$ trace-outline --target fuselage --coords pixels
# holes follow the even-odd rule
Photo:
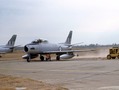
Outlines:
[[[70,50],[70,48],[69,47],[62,44],[56,44],[48,43],[49,42],[45,43],[33,44],[31,44],[33,43],[25,45],[24,50],[25,52],[35,54],[42,54],[46,52],[48,52],[53,53],[49,51],[55,51],[53,52],[57,51]]]
[[[5,53],[9,53],[13,51],[12,49],[5,47],[0,47],[0,54]]]
[[[44,61],[44,57],[46,61],[47,60],[51,60],[51,58],[50,54],[56,54],[56,60],[64,59],[68,59],[74,57],[73,51],[71,50],[72,48],[71,41],[72,35],[72,31],[70,31],[65,42],[61,44],[59,44],[49,43],[48,41],[40,39],[35,40],[31,42],[31,43],[24,46],[24,50],[27,54],[23,56],[22,57],[22,58],[27,60],[27,62],[30,62],[31,59],[38,57],[39,53],[40,55],[40,60],[43,61]],[[45,58],[44,56],[45,54]]]

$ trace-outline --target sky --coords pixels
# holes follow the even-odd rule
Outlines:
[[[84,44],[103,44],[103,45],[107,44],[111,44],[115,43],[119,44],[119,0],[0,0],[0,44],[6,44],[13,34],[17,34],[18,35],[16,43],[18,45],[24,45],[34,40],[39,38],[47,40],[50,42],[55,43],[60,43],[65,42],[67,36],[70,30],[72,30],[73,34],[72,43],[77,43],[84,42]]]

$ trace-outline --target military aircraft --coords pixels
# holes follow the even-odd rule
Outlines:
[[[14,46],[16,39],[17,35],[13,35],[6,45],[1,45],[0,48],[0,54],[3,54],[13,52]],[[1,56],[0,55],[0,57],[1,57]]]
[[[72,31],[70,31],[67,38],[65,42],[63,43],[56,44],[50,43],[48,41],[40,39],[33,41],[30,43],[24,46],[24,50],[27,54],[23,56],[22,57],[22,58],[27,60],[28,63],[29,61],[30,63],[31,59],[38,57],[39,53],[40,55],[40,60],[43,61],[45,60],[44,55],[46,55],[46,60],[51,60],[51,58],[50,54],[56,54],[56,60],[65,59],[69,59],[75,56],[74,53],[75,52],[84,52],[84,50],[72,50],[72,46],[75,44],[71,44],[72,35]]]

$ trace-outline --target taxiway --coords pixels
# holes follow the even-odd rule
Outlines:
[[[87,60],[79,60],[61,61],[51,61],[45,62],[33,61],[29,63],[26,62],[22,60],[20,61],[16,60],[10,61],[0,61],[0,74],[10,75],[15,76],[29,78],[42,81],[48,83],[54,84],[56,85],[60,85],[64,87],[69,88],[69,90],[115,90],[119,90],[119,60],[91,60],[85,59]],[[110,88],[111,86],[111,89]]]

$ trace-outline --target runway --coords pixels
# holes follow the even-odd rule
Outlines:
[[[91,60],[85,59],[87,60],[78,60],[60,61],[51,61],[45,62],[47,61],[41,62],[37,61],[33,61],[29,63],[26,63],[28,62],[22,60],[20,61],[15,60],[11,61],[0,61],[0,74],[10,75],[15,76],[27,78],[29,78],[45,82],[57,85],[60,85],[69,89],[70,90],[119,90],[119,60]]]

